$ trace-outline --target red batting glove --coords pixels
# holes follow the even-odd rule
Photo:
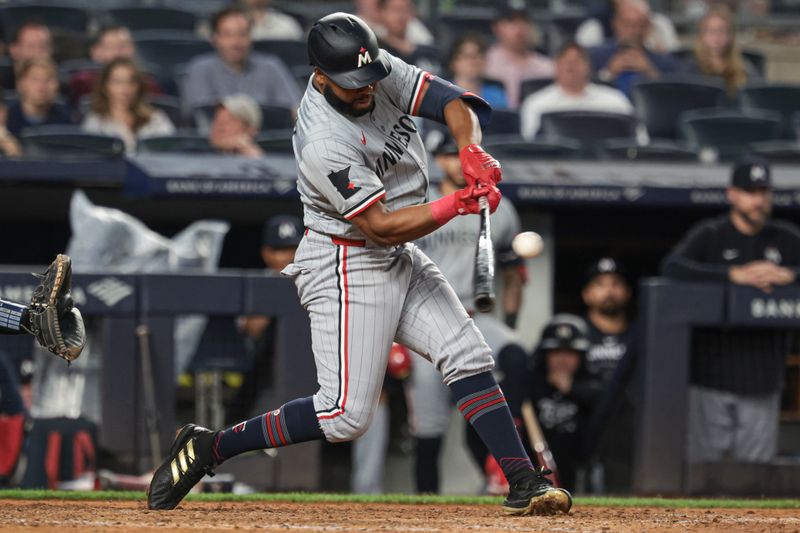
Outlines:
[[[486,152],[479,146],[475,144],[471,144],[464,147],[459,154],[463,174],[468,187],[477,183],[487,186],[493,186],[500,182],[502,177],[501,168],[499,162]]]
[[[498,206],[502,195],[497,187],[493,186],[489,187],[478,187],[474,186],[468,186],[440,199],[430,203],[431,211],[433,218],[441,225],[443,225],[456,216],[461,215],[474,214],[478,214],[480,210],[479,198],[484,196],[487,197],[491,213],[494,213]]]

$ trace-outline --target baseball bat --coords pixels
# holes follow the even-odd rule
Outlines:
[[[527,400],[522,403],[521,410],[529,441],[536,455],[536,458],[540,466],[552,471],[551,479],[554,487],[560,487],[560,483],[558,475],[558,469],[552,453],[542,431],[537,419],[532,404]]]
[[[474,268],[474,302],[476,310],[482,313],[492,312],[495,302],[495,295],[494,282],[495,258],[491,235],[490,210],[487,197],[483,196],[479,198],[480,212],[480,229],[477,242],[476,257]]]
[[[152,463],[154,469],[158,467],[160,463],[161,447],[158,416],[158,410],[156,404],[154,378],[152,366],[152,355],[150,347],[150,334],[148,326],[141,325],[136,328],[136,333],[139,343],[143,384],[144,398],[145,420],[148,432]]]

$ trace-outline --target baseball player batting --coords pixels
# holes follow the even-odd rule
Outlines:
[[[499,203],[500,165],[480,148],[481,127],[490,117],[491,109],[482,99],[402,61],[378,48],[376,36],[363,21],[352,15],[336,13],[316,21],[308,36],[309,60],[315,67],[300,105],[293,143],[299,167],[298,183],[307,230],[292,264],[282,271],[294,279],[301,302],[309,314],[319,390],[312,396],[291,401],[276,409],[218,432],[190,424],[180,430],[166,459],[155,472],[147,494],[150,509],[173,509],[197,482],[229,458],[250,450],[273,448],[310,440],[349,441],[366,432],[378,400],[392,342],[396,341],[423,355],[438,369],[460,408],[502,467],[512,488],[502,507],[509,515],[568,512],[572,497],[565,491],[553,488],[531,462],[522,445],[504,397],[491,372],[494,365],[490,349],[438,268],[412,242],[457,217],[479,213],[479,198],[485,196],[493,211]],[[425,117],[446,124],[459,146],[466,187],[427,204],[427,157],[412,116]]]

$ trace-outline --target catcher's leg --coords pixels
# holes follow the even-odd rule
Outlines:
[[[27,333],[26,328],[28,327],[28,306],[10,301],[0,299],[0,334],[13,335],[18,334]]]
[[[405,303],[396,341],[430,359],[441,373],[453,396],[459,410],[480,436],[508,479],[511,490],[503,509],[510,514],[548,514],[568,511],[571,505],[571,496],[565,491],[553,488],[541,472],[535,469],[521,442],[504,396],[491,372],[494,365],[489,347],[440,271],[422,252],[414,248],[412,280]]]

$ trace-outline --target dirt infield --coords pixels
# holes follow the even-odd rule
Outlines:
[[[796,509],[701,509],[577,507],[568,516],[511,518],[502,516],[498,507],[485,505],[416,505],[349,503],[203,502],[185,502],[179,510],[167,512],[147,511],[142,502],[116,501],[44,501],[0,500],[0,532],[20,531],[59,532],[66,530],[86,532],[214,531],[219,530],[302,531],[480,531],[627,532],[684,531],[713,532],[773,532],[800,533],[800,512]]]

